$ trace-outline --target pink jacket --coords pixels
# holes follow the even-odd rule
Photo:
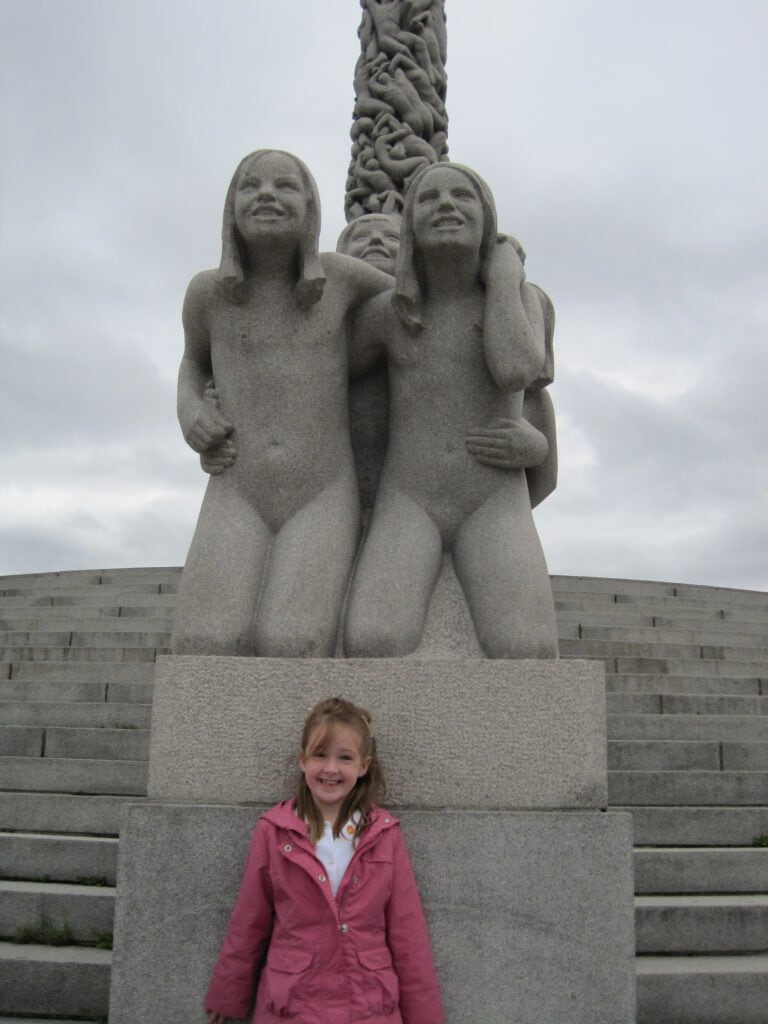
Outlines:
[[[295,815],[293,800],[266,811],[255,827],[238,896],[205,1001],[205,1008],[233,1018],[245,1018],[251,1007],[258,971],[266,950],[266,960],[260,974],[253,1024],[274,1024],[276,1019],[292,1018],[303,1024],[443,1024],[445,1019],[426,926],[410,862],[396,817],[375,807],[372,825],[364,832],[335,897],[307,834],[309,826]]]

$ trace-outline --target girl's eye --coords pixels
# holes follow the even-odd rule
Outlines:
[[[292,180],[286,179],[281,179],[276,182],[276,186],[284,190],[295,191],[299,191],[299,187],[297,183]]]

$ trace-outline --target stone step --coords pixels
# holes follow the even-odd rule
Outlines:
[[[116,879],[118,843],[116,838],[75,835],[59,835],[28,832],[0,832],[0,877],[15,880],[36,880],[85,884],[84,880],[101,880],[114,887]]]
[[[66,632],[71,637],[74,632],[81,637],[85,634],[101,637],[100,643],[106,643],[106,638],[110,640],[109,646],[130,646],[138,636],[142,638],[150,635],[161,638],[156,642],[147,642],[146,646],[167,647],[173,623],[173,616],[169,613],[150,615],[103,615],[96,617],[92,611],[87,617],[82,614],[83,609],[62,610],[56,608],[55,613],[45,618],[25,612],[0,613],[0,628],[6,635],[10,633],[27,636],[29,645],[41,642],[40,637]],[[81,614],[73,615],[71,611],[76,611]]]
[[[154,663],[158,654],[170,653],[169,648],[117,647],[36,646],[0,647],[0,662],[11,663],[59,663],[74,664],[98,662],[110,666],[114,663],[122,664],[131,663]]]
[[[673,694],[739,696],[768,696],[768,680],[755,677],[736,678],[696,676],[674,676],[654,674],[606,674],[606,691],[610,693],[651,693],[660,695]]]
[[[706,657],[691,659],[670,658],[658,657],[654,658],[634,657],[606,657],[595,659],[604,661],[606,672],[621,674],[653,674],[658,673],[670,676],[703,676],[731,678],[756,677],[765,677],[767,658],[758,661],[734,660],[717,657]]]
[[[768,743],[753,743],[702,741],[654,741],[618,740],[608,742],[608,769],[627,771],[707,771],[730,770],[743,771],[768,771]]]
[[[764,672],[768,661],[768,647],[757,644],[733,645],[715,643],[685,642],[635,641],[626,639],[606,640],[589,639],[577,640],[565,639],[560,646],[561,657],[572,657],[599,660],[639,660],[676,662],[683,661],[712,660],[721,662],[748,663],[761,666]],[[751,674],[761,675],[759,671]]]
[[[3,583],[23,584],[28,583],[33,584],[49,582],[53,584],[70,581],[87,582],[96,584],[119,581],[165,581],[169,579],[177,580],[181,576],[182,568],[177,566],[143,566],[139,567],[126,567],[95,569],[48,571],[10,574],[1,578]]]
[[[608,796],[610,805],[671,805],[694,806],[731,805],[760,805],[768,803],[768,772],[745,772],[731,771],[709,772],[678,772],[608,771]]]
[[[609,740],[711,740],[755,742],[768,742],[768,717],[763,715],[703,715],[657,714],[609,714],[607,721],[607,732]]]
[[[28,1017],[21,1018],[16,1016],[10,1017],[3,1014],[0,1017],[1,1024],[72,1024],[73,1018],[69,1018],[65,1020],[61,1018],[54,1019],[49,1017],[44,1018],[36,1017],[32,1018]]]
[[[21,1018],[16,1016],[10,1017],[3,1014],[0,1017],[1,1024],[72,1024],[73,1018],[69,1018],[65,1020],[61,1018],[54,1019],[49,1017],[44,1018],[36,1017],[32,1018],[28,1017]]]
[[[84,947],[55,947],[39,945],[19,945],[11,943],[0,943],[0,1013],[86,1019],[106,1018],[108,1011],[111,957],[111,951]]]
[[[151,705],[143,702],[90,702],[82,701],[60,702],[32,701],[0,701],[0,720],[9,725],[19,727],[62,727],[148,728],[151,716]]]
[[[596,594],[563,591],[553,593],[556,614],[565,611],[581,611],[591,618],[604,612],[609,615],[614,611],[621,614],[663,615],[675,619],[687,617],[710,616],[725,620],[730,617],[735,621],[743,618],[747,621],[764,619],[768,614],[768,599],[763,595],[763,604],[746,601],[741,603],[736,601],[724,602],[704,597],[693,597],[683,598],[671,595],[648,596],[633,594],[618,594],[614,593]]]
[[[768,610],[763,615],[745,611],[735,610],[711,612],[702,609],[697,613],[672,615],[666,614],[654,614],[652,626],[659,628],[707,630],[710,636],[715,635],[719,637],[721,633],[735,632],[741,635],[746,634],[762,635],[768,639]]]
[[[558,595],[565,593],[592,594],[615,594],[619,592],[625,594],[642,595],[655,597],[672,595],[676,594],[676,585],[671,582],[628,579],[576,576],[551,575],[550,579],[553,594]]]
[[[701,629],[765,633],[768,628],[768,602],[764,610],[752,608],[734,608],[724,609],[700,603],[674,603],[650,600],[643,602],[625,603],[593,602],[583,599],[565,599],[555,598],[557,622],[579,622],[585,625],[600,626],[656,627]]]
[[[658,806],[651,805],[630,807],[611,804],[611,810],[627,811],[632,814],[635,844],[639,846],[720,847],[751,847],[756,838],[768,836],[768,806],[726,806],[710,807]]]
[[[758,613],[768,612],[768,597],[765,592],[703,586],[669,584],[650,581],[630,581],[602,578],[551,577],[552,592],[555,600],[579,599],[600,601],[605,600],[617,603],[631,603],[647,602],[653,605],[665,604],[686,605],[727,609],[734,608],[749,608]]]
[[[0,599],[0,628],[7,630],[55,630],[61,628],[94,629],[117,629],[130,630],[142,628],[149,630],[166,627],[172,622],[175,609],[175,602],[161,606],[130,606],[124,609],[119,605],[48,605],[40,606],[12,605],[10,599]]]
[[[763,716],[768,715],[768,697],[762,696],[702,694],[656,694],[644,693],[634,694],[608,693],[606,697],[607,713],[612,714],[649,714],[725,716],[731,715],[746,716],[750,715]]]
[[[119,729],[76,727],[0,727],[0,756],[65,758],[148,760],[149,733],[148,729]]]
[[[123,630],[117,627],[95,630],[79,629],[41,630],[0,630],[0,651],[17,648],[24,650],[32,648],[88,648],[118,650],[140,647],[152,649],[161,648],[168,648],[170,632],[167,628],[155,631]]]
[[[45,793],[18,791],[0,792],[0,820],[4,829],[8,831],[50,834],[81,835],[114,837],[118,835],[123,812],[130,803],[142,802],[142,798],[134,796],[98,795],[77,795],[61,793]]]
[[[25,757],[2,757],[0,761],[0,790],[87,794],[146,795],[148,766],[146,761],[62,759],[33,758]]]
[[[153,682],[108,682],[101,681],[77,682],[70,679],[61,681],[54,679],[40,681],[14,680],[0,680],[0,701],[19,701],[61,703],[100,703],[108,701],[120,703],[151,703],[153,692]]]
[[[717,646],[744,648],[758,652],[768,648],[768,623],[763,623],[760,630],[740,631],[731,624],[727,630],[721,627],[716,630],[709,624],[695,628],[688,627],[652,625],[648,627],[622,625],[601,625],[579,624],[578,638],[588,644],[593,642],[648,645],[653,644],[668,645],[673,648],[710,648],[715,640]],[[752,658],[752,653],[744,657]]]
[[[177,602],[176,593],[144,592],[138,594],[122,593],[114,590],[107,592],[94,587],[93,591],[71,594],[60,594],[30,593],[4,597],[0,591],[0,615],[13,611],[23,611],[37,615],[71,611],[85,616],[112,614],[112,609],[117,609],[120,616],[140,615],[173,612]]]
[[[718,895],[658,895],[636,896],[635,901],[635,928],[636,950],[638,954],[707,954],[768,953],[768,894],[752,894]]]
[[[635,892],[640,895],[663,894],[768,893],[768,848],[750,847],[717,848],[701,847],[636,847],[634,852]]]
[[[100,661],[91,663],[87,662],[61,662],[45,661],[29,662],[21,661],[0,665],[0,677],[15,680],[42,681],[53,680],[84,682],[85,681],[98,681],[153,682],[155,667],[154,662],[105,663]]]
[[[0,880],[0,939],[12,940],[20,928],[34,928],[47,921],[58,931],[68,928],[72,944],[96,942],[100,936],[111,935],[113,928],[115,897],[115,887],[88,886],[54,882]]]
[[[57,599],[63,597],[79,599],[83,597],[94,598],[106,604],[122,603],[135,597],[156,594],[175,594],[179,588],[176,583],[158,581],[138,582],[119,582],[100,584],[79,584],[63,579],[58,586],[42,583],[26,585],[17,584],[0,586],[0,596],[9,598],[16,597],[40,597]]]
[[[768,955],[739,956],[638,957],[636,961],[638,1006],[637,1024],[766,1024],[768,1000]]]

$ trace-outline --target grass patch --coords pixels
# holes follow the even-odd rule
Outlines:
[[[73,944],[73,938],[71,930],[68,925],[56,926],[48,917],[44,916],[36,924],[24,926],[17,928],[11,941],[18,944],[38,944],[54,946],[64,946]]]
[[[87,942],[81,944],[104,950],[112,950],[113,946],[113,932],[97,932],[93,934],[92,939]]]
[[[75,879],[75,884],[86,886],[101,887],[111,887],[112,883],[108,880],[106,876],[77,876]]]
[[[753,847],[768,847],[768,834],[764,835],[758,836],[753,839],[752,844]]]

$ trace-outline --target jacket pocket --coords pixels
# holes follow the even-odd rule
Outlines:
[[[314,953],[310,950],[276,946],[270,946],[262,977],[260,996],[263,1000],[263,1005],[275,1015],[286,1017],[294,1017],[306,1002],[307,993],[306,976],[311,967]]]
[[[389,1014],[395,1011],[399,1004],[399,987],[397,977],[393,969],[391,954],[389,948],[384,946],[357,951],[358,958],[366,973],[366,998],[369,1006],[372,1010]]]

